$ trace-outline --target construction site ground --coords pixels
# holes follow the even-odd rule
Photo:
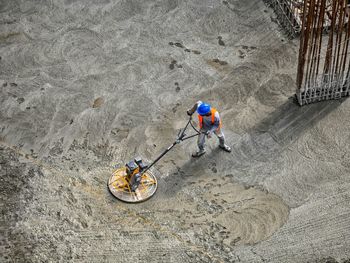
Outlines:
[[[167,0],[82,0],[38,1],[0,0],[0,262],[220,262],[350,262],[350,101],[345,99],[325,102],[299,107],[294,101],[298,40],[287,40],[276,23],[274,12],[258,0],[191,0],[187,1]],[[194,160],[190,154],[197,149],[195,138],[178,145],[155,166],[159,184],[156,194],[146,202],[135,204],[121,203],[109,193],[106,184],[114,169],[137,156],[150,161],[170,145],[187,119],[186,111],[198,100],[209,102],[220,111],[227,142],[233,149],[231,153],[220,151],[216,137],[208,141],[206,155]]]

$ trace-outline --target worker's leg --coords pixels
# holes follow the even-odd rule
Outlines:
[[[221,129],[219,127],[218,129],[214,131],[215,135],[218,137],[220,145],[221,146],[223,147],[225,144],[225,137]]]
[[[199,136],[198,134],[197,144],[199,149],[198,150],[198,151],[192,154],[192,157],[199,157],[205,153],[206,152],[205,149],[205,136],[206,136],[203,130],[201,130]]]
[[[217,137],[218,137],[219,141],[220,148],[228,152],[231,152],[231,148],[227,145],[225,143],[225,137],[223,131],[222,133],[222,129],[219,128],[214,132]]]
[[[202,130],[198,137],[197,142],[198,147],[200,151],[203,151],[205,148],[205,136],[206,136],[204,132]]]

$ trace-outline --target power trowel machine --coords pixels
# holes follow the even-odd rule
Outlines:
[[[145,201],[155,194],[157,187],[157,179],[151,169],[158,161],[176,145],[185,140],[198,136],[200,133],[195,127],[192,122],[192,117],[190,117],[185,127],[180,130],[175,141],[166,149],[152,162],[148,165],[144,163],[140,157],[138,157],[127,163],[122,167],[114,171],[108,182],[108,187],[111,193],[119,200],[131,203],[135,203]],[[185,133],[190,124],[195,132],[196,133],[188,136]]]

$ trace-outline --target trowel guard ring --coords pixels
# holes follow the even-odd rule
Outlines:
[[[108,186],[109,190],[113,196],[122,201],[130,203],[137,203],[145,201],[154,195],[157,189],[158,184],[156,178],[150,170],[149,170],[141,176],[141,180],[140,184],[135,192],[132,192],[131,189],[128,176],[127,177],[126,167],[122,167],[114,171],[112,175],[108,181]]]

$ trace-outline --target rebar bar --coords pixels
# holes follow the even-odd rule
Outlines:
[[[338,99],[345,96],[349,96],[350,68],[350,56],[348,55],[350,31],[349,18],[350,12],[349,5],[347,0],[305,0],[303,5],[301,30],[300,35],[300,42],[299,57],[297,75],[297,90],[296,94],[300,105],[304,105],[310,103],[323,100]],[[328,30],[328,36],[322,33]],[[323,72],[320,74],[320,67],[323,67]]]

